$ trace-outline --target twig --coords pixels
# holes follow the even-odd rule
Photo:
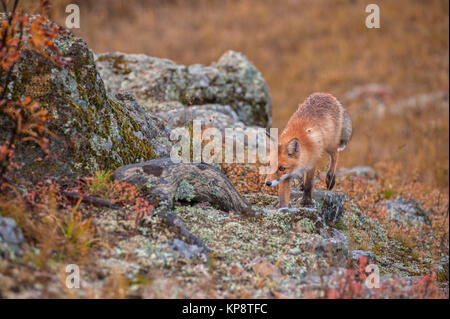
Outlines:
[[[82,199],[82,202],[88,203],[93,205],[97,207],[105,207],[113,209],[121,209],[121,207],[115,204],[108,200],[98,197],[69,192],[61,191],[60,194],[70,199]]]

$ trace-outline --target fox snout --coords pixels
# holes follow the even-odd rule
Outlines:
[[[275,180],[276,181],[266,181],[265,184],[266,186],[273,187],[277,186],[279,182]]]
[[[267,181],[266,180],[265,185],[269,187],[274,187],[278,185],[279,181],[275,180],[273,181]]]
[[[280,181],[278,180],[272,180],[266,179],[265,184],[266,186],[270,187],[274,187],[278,185]]]
[[[274,174],[270,174],[266,176],[265,183],[265,185],[270,187],[274,187],[288,178],[291,177],[292,174],[291,174],[290,170],[283,168],[283,171],[280,171],[280,167]]]

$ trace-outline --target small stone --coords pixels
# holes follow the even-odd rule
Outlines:
[[[203,248],[200,247],[196,245],[190,245],[179,239],[174,239],[170,245],[169,243],[169,246],[172,250],[189,259],[199,255],[202,254]]]
[[[21,230],[17,225],[16,221],[10,218],[6,218],[0,217],[0,256],[5,255],[9,252],[18,255],[22,253],[21,245],[24,240],[24,237]]]
[[[287,213],[287,212],[294,213],[298,212],[302,216],[312,219],[319,226],[324,223],[329,226],[334,226],[341,218],[345,212],[345,208],[344,206],[346,199],[345,193],[335,191],[313,190],[312,196],[314,207],[302,207],[300,203],[303,193],[296,190],[291,191],[291,203],[299,208],[280,208],[278,212],[282,212]]]

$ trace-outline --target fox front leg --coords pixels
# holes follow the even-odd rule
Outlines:
[[[306,178],[305,178],[303,195],[302,200],[300,204],[304,207],[308,207],[312,206],[312,192],[314,176],[315,172],[315,168],[311,168],[306,174]]]
[[[278,186],[279,204],[279,208],[288,207],[289,207],[290,196],[291,184],[291,178],[284,179],[286,180],[281,181],[279,185]]]
[[[303,174],[298,178],[299,182],[299,190],[302,192],[304,192],[305,188],[305,179],[306,179],[305,177],[306,173]]]

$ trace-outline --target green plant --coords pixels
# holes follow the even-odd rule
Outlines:
[[[94,196],[103,196],[108,195],[110,191],[111,193],[112,188],[111,179],[112,174],[111,172],[103,171],[100,170],[95,172],[93,177],[90,179],[89,184],[89,193]]]
[[[396,193],[391,189],[387,189],[382,192],[382,195],[384,199],[388,199],[392,198],[396,196]]]

